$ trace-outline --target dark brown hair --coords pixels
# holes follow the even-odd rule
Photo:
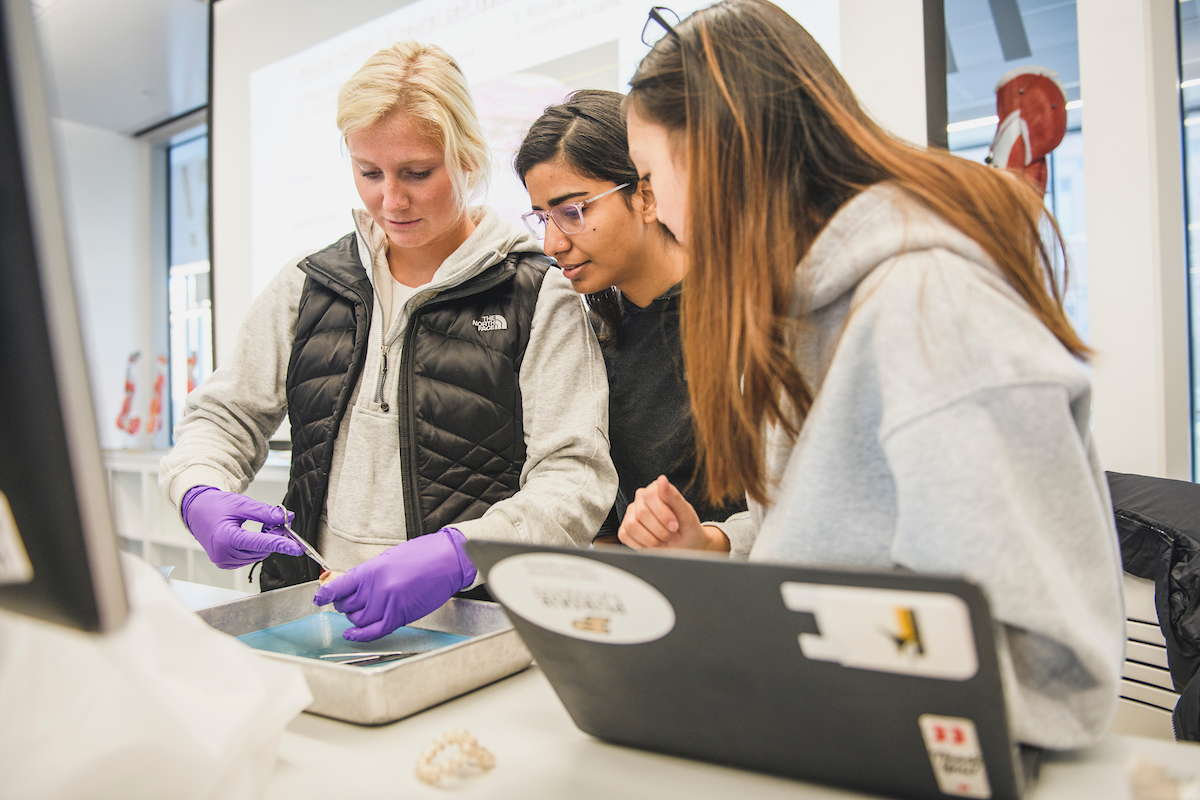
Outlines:
[[[744,491],[758,503],[769,502],[763,456],[765,424],[778,424],[794,439],[812,404],[812,390],[792,359],[788,345],[796,267],[828,220],[851,197],[877,182],[890,181],[979,243],[1034,313],[1071,353],[1082,360],[1090,352],[1070,325],[1038,226],[1046,211],[1033,188],[1018,178],[940,151],[916,147],[894,139],[868,117],[824,51],[793,18],[766,0],[726,0],[689,17],[659,41],[635,71],[627,104],[641,119],[663,126],[686,149],[689,286],[681,303],[684,359],[709,497],[715,503]],[[1062,239],[1051,219],[1058,250]]]

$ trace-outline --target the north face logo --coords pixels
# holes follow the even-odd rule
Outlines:
[[[501,315],[484,315],[481,319],[473,320],[472,324],[476,327],[479,332],[483,332],[497,330],[507,330],[508,327],[506,319]]]

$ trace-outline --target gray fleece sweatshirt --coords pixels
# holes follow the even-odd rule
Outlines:
[[[1106,730],[1116,706],[1125,639],[1119,553],[1110,498],[1089,430],[1090,388],[1087,372],[1036,318],[975,242],[896,188],[877,186],[852,199],[828,224],[797,269],[799,332],[793,356],[817,395],[797,441],[791,442],[778,430],[769,430],[767,460],[773,502],[727,524],[758,528],[752,559],[827,565],[898,566],[914,571],[963,575],[983,586],[997,624],[1002,670],[1015,737],[1022,742],[1067,749],[1090,744]]]
[[[520,490],[476,519],[455,525],[469,538],[587,547],[616,497],[617,477],[607,450],[607,384],[603,361],[580,297],[558,270],[550,269],[542,283],[519,376],[527,457],[520,478]],[[513,252],[541,252],[537,242],[483,207],[470,210],[477,229],[439,268],[430,283],[417,289],[394,314],[390,326],[379,301],[378,281],[386,275],[386,237],[364,210],[354,212],[360,258],[377,291],[364,368],[335,441],[328,496],[318,531],[318,548],[335,569],[345,570],[406,539],[406,529],[419,523],[404,518],[399,459],[398,372],[380,369],[385,348],[389,364],[400,364],[404,331],[414,309],[444,291],[465,282]],[[160,462],[160,487],[177,507],[188,489],[203,484],[235,492],[243,492],[266,458],[268,440],[286,416],[285,381],[305,275],[297,266],[298,260],[284,267],[255,301],[241,328],[233,355],[187,398],[187,414],[175,428],[176,448]]]

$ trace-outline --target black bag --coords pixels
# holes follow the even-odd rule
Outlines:
[[[1168,662],[1173,682],[1182,695],[1174,714],[1176,737],[1180,740],[1200,741],[1200,630],[1200,485],[1188,482],[1109,472],[1108,477],[1125,572],[1155,581],[1155,597],[1159,626],[1166,641]]]

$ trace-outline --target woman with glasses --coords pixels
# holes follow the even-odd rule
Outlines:
[[[352,213],[353,231],[335,243],[285,266],[254,304],[226,363],[188,397],[187,416],[176,426],[176,449],[161,462],[160,483],[214,563],[230,569],[260,561],[263,590],[316,579],[320,570],[295,542],[274,531],[294,514],[293,528],[340,575],[318,590],[317,603],[331,603],[354,623],[344,637],[358,642],[378,638],[439,607],[456,592],[473,587],[477,575],[462,546],[470,538],[587,546],[611,506],[617,479],[608,455],[606,383],[601,355],[575,292],[530,236],[469,199],[486,188],[490,156],[463,72],[445,52],[434,46],[402,41],[377,53],[340,89],[337,118],[363,208]],[[286,415],[290,419],[292,455],[285,511],[241,495],[265,460],[268,441]],[[247,519],[265,524],[264,533],[241,528]]]
[[[529,193],[533,210],[523,216],[528,228],[587,302],[602,347],[609,384],[609,434],[611,455],[620,480],[616,502],[597,540],[615,543],[617,528],[637,490],[661,475],[681,487],[685,497],[708,519],[722,520],[746,509],[743,501],[709,504],[703,492],[704,478],[697,475],[690,403],[683,372],[679,333],[680,286],[685,264],[681,247],[657,218],[655,196],[646,182],[640,180],[629,156],[620,93],[603,91],[578,91],[561,104],[548,108],[529,130],[513,162]],[[675,546],[715,547],[710,541],[672,541]],[[746,553],[753,541],[747,537],[733,543],[732,550]],[[721,550],[731,546],[716,526],[703,532],[726,542]],[[749,535],[746,525],[734,529]]]
[[[751,558],[817,565],[852,565],[965,575],[985,588],[995,621],[1012,726],[1019,741],[1054,748],[1086,746],[1106,730],[1116,707],[1124,641],[1119,559],[1112,509],[1089,429],[1088,349],[1070,325],[1038,226],[1046,212],[1036,192],[1021,177],[895,140],[870,119],[823,50],[793,18],[765,0],[724,0],[665,30],[632,79],[627,105],[631,158],[654,189],[659,217],[685,246],[689,271],[682,346],[710,500],[747,494],[758,533]],[[621,539],[633,542],[666,541],[700,525],[695,512],[665,493],[643,493],[623,523]]]

